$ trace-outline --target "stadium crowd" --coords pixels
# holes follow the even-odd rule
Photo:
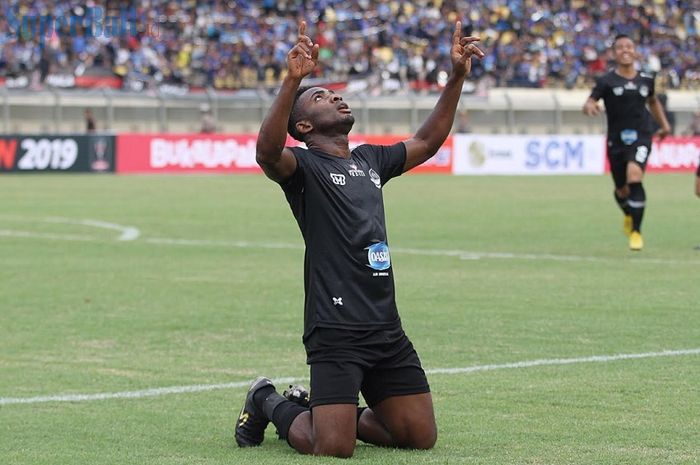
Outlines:
[[[644,69],[658,73],[665,88],[700,88],[700,0],[603,0],[595,3],[582,0],[487,0],[480,2],[460,0],[373,1],[369,0],[201,0],[82,1],[72,0],[0,0],[0,75],[9,78],[30,74],[33,84],[41,87],[50,73],[99,74],[120,77],[125,88],[151,87],[166,84],[188,87],[227,89],[274,87],[281,78],[286,54],[295,40],[300,17],[308,19],[310,36],[320,45],[320,65],[315,76],[336,81],[358,80],[373,92],[436,88],[446,77],[449,66],[449,47],[454,21],[461,18],[466,34],[481,35],[486,58],[474,65],[473,76],[479,90],[494,86],[546,87],[589,87],[593,77],[608,69],[610,39],[617,33],[627,33],[639,44]],[[41,34],[36,26],[41,16],[52,19],[65,18],[56,30]],[[79,27],[69,27],[69,18],[78,18]],[[110,26],[106,16],[115,18]]]

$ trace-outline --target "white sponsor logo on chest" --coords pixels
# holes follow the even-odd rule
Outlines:
[[[334,184],[338,185],[342,185],[341,186],[346,184],[346,178],[344,174],[329,173]]]

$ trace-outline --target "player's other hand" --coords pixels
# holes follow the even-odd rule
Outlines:
[[[584,105],[583,109],[583,113],[588,116],[596,116],[600,114],[602,110],[598,103],[592,100],[588,100]]]
[[[306,34],[306,22],[302,20],[299,25],[299,30],[297,42],[293,48],[289,52],[287,56],[288,76],[300,79],[310,74],[316,66],[318,61],[319,45],[313,43],[311,39]]]
[[[461,32],[462,26],[460,21],[456,21],[455,30],[453,34],[451,52],[451,57],[453,74],[461,77],[469,75],[471,70],[471,59],[474,55],[478,58],[482,58],[486,55],[474,43],[480,41],[479,37],[470,36],[466,37],[461,37]]]
[[[655,135],[660,141],[664,139],[671,134],[671,132],[670,127],[661,127],[655,134]]]

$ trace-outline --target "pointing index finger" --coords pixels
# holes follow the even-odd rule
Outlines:
[[[453,43],[458,43],[460,38],[461,32],[461,21],[457,21],[455,25],[455,30],[453,34]]]
[[[302,20],[299,25],[299,35],[301,36],[305,35],[306,31],[306,22],[303,20]]]

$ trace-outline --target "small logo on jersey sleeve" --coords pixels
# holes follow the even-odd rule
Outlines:
[[[372,169],[369,170],[369,175],[371,180],[377,188],[381,189],[381,179],[379,175]]]
[[[386,243],[382,242],[378,242],[366,248],[368,252],[368,266],[375,270],[381,271],[389,269],[391,265],[390,251]]]

